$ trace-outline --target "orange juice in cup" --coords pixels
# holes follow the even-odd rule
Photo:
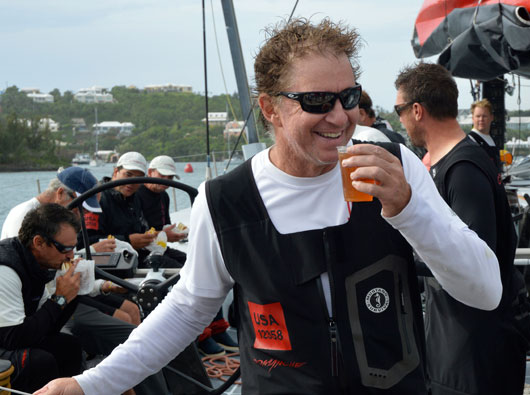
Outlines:
[[[343,187],[344,197],[346,201],[357,202],[365,202],[373,200],[373,196],[366,193],[361,192],[355,189],[352,184],[352,180],[350,177],[351,173],[356,170],[356,167],[343,167],[341,161],[354,155],[347,152],[347,146],[338,146],[337,148],[338,152],[339,164],[341,172],[342,183]],[[375,183],[374,179],[360,179],[360,181],[371,183]]]

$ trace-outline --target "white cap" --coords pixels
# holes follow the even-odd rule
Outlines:
[[[128,170],[138,170],[146,174],[147,170],[147,162],[143,155],[137,152],[127,152],[120,157],[116,165],[118,167],[122,167]]]
[[[162,155],[163,156],[158,156],[152,159],[149,166],[149,169],[155,169],[161,174],[165,176],[175,176],[177,175],[176,171],[176,167],[174,162],[172,158],[168,156]]]

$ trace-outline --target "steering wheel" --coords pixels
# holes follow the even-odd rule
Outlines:
[[[122,179],[110,181],[96,186],[77,197],[67,205],[68,209],[78,208],[80,213],[81,226],[87,261],[92,258],[89,246],[87,229],[84,219],[82,203],[90,197],[102,191],[123,185],[132,184],[142,184],[146,183],[166,185],[172,187],[182,190],[188,194],[192,205],[198,193],[197,189],[177,181],[150,177],[134,177],[132,178]],[[181,275],[175,274],[164,281],[160,282],[147,280],[139,286],[107,272],[95,266],[95,273],[102,278],[110,281],[137,295],[139,303],[145,311],[152,311],[167,293],[168,288],[176,283]],[[191,377],[167,365],[166,368],[200,387],[212,395],[220,395],[234,383],[239,378],[240,372],[239,368],[221,386],[213,389],[208,387]]]

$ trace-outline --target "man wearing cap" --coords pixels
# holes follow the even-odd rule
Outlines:
[[[31,210],[44,204],[55,203],[66,206],[74,199],[97,185],[97,180],[88,169],[73,166],[60,171],[55,178],[51,180],[47,189],[39,195],[14,207],[9,213],[4,223],[0,239],[17,236],[24,216]],[[84,298],[84,302],[99,309],[109,315],[124,321],[132,323],[138,323],[139,317],[138,307],[130,301],[112,295],[105,298],[112,298],[112,305],[108,306],[91,298]],[[113,252],[116,246],[115,240],[106,239],[92,244],[91,249],[96,252]],[[101,213],[101,209],[97,197],[94,195],[84,201],[82,207],[89,212]],[[95,296],[102,291],[109,291],[113,289],[111,284],[98,279],[95,283],[95,291],[90,295]],[[78,216],[78,208],[73,210]]]
[[[165,226],[171,224],[169,213],[169,196],[166,191],[168,186],[160,184],[155,184],[147,183],[139,187],[135,197],[140,201],[141,208],[145,218],[149,226],[154,228],[158,231],[162,230]],[[159,178],[171,180],[176,177],[178,180],[175,163],[171,157],[162,155],[154,158],[150,163],[147,173],[149,177]],[[169,242],[178,241],[186,237],[182,235],[167,230],[173,229],[175,225],[169,226],[166,230]]]
[[[139,204],[133,196],[141,184],[126,184],[102,191],[100,203],[102,209],[101,213],[88,212],[84,214],[90,243],[111,235],[120,240],[128,242],[137,250],[141,250],[148,245],[155,239],[156,235],[145,232],[149,229],[144,218]],[[147,169],[147,163],[144,157],[138,152],[127,152],[120,157],[113,172],[112,178],[105,177],[102,182],[145,176]]]
[[[131,316],[139,315],[137,305],[127,300],[123,300],[123,305],[101,311],[101,303],[95,302],[90,296],[82,296],[77,304],[70,319],[63,322],[68,330],[81,340],[82,346],[89,354],[108,354],[117,346],[125,341],[136,326],[122,320],[124,314]],[[68,205],[73,199],[96,186],[97,180],[90,171],[84,168],[73,166],[65,169],[58,173],[56,178],[51,180],[47,189],[37,196],[14,207],[9,213],[2,228],[1,239],[10,238],[18,236],[21,225],[26,214],[33,209],[54,203],[64,206]],[[165,391],[165,383],[160,375],[155,375],[150,377],[136,387],[137,394],[155,394]],[[82,202],[86,213],[101,213],[101,208],[95,195]],[[104,252],[113,251],[116,245],[114,240],[104,240],[91,245],[96,252]],[[104,280],[96,280],[92,296],[98,295],[106,284]],[[77,207],[73,211],[78,215]],[[153,393],[148,389],[154,388]]]
[[[70,167],[57,174],[57,177],[51,180],[46,190],[37,196],[14,207],[8,214],[3,225],[0,239],[17,236],[23,219],[27,212],[43,204],[52,203],[56,203],[65,206],[78,196],[92,188],[98,183],[95,177],[86,169],[78,167]],[[93,196],[83,202],[83,207],[87,210],[94,212],[102,212],[96,197],[97,196]],[[110,243],[102,243],[97,251],[110,251]]]
[[[150,252],[145,249],[156,237],[157,233],[147,232],[149,225],[143,213],[139,200],[134,197],[141,184],[125,184],[103,191],[100,203],[103,212],[99,214],[90,212],[85,214],[85,219],[90,242],[112,235],[117,239],[128,242],[138,251],[140,266],[144,265],[144,260]],[[127,152],[120,157],[111,179],[105,177],[103,182],[144,176],[147,172],[147,161],[139,152]],[[164,254],[163,259],[163,267],[182,267],[181,263],[172,258],[169,254]]]

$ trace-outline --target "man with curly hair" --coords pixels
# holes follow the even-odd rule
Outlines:
[[[97,367],[74,378],[54,381],[37,394],[118,393],[171,358],[196,337],[215,315],[229,290],[233,287],[241,360],[242,394],[364,394],[368,393],[425,394],[423,323],[412,252],[412,246],[422,256],[443,285],[454,297],[478,308],[491,309],[497,305],[501,292],[497,261],[488,247],[453,214],[438,194],[430,176],[416,156],[401,144],[352,144],[351,139],[358,121],[358,104],[361,92],[356,59],[359,37],[355,30],[325,19],[315,25],[301,18],[269,30],[269,38],[257,55],[255,63],[256,91],[263,118],[276,143],[229,173],[201,185],[191,213],[188,257],[179,281],[166,298],[124,344]],[[352,174],[352,186],[375,197],[372,202],[353,203],[343,200],[340,166],[357,168]],[[338,163],[337,147],[346,145],[355,156]],[[376,179],[376,184],[363,183],[364,178]],[[475,267],[483,267],[478,276]]]

